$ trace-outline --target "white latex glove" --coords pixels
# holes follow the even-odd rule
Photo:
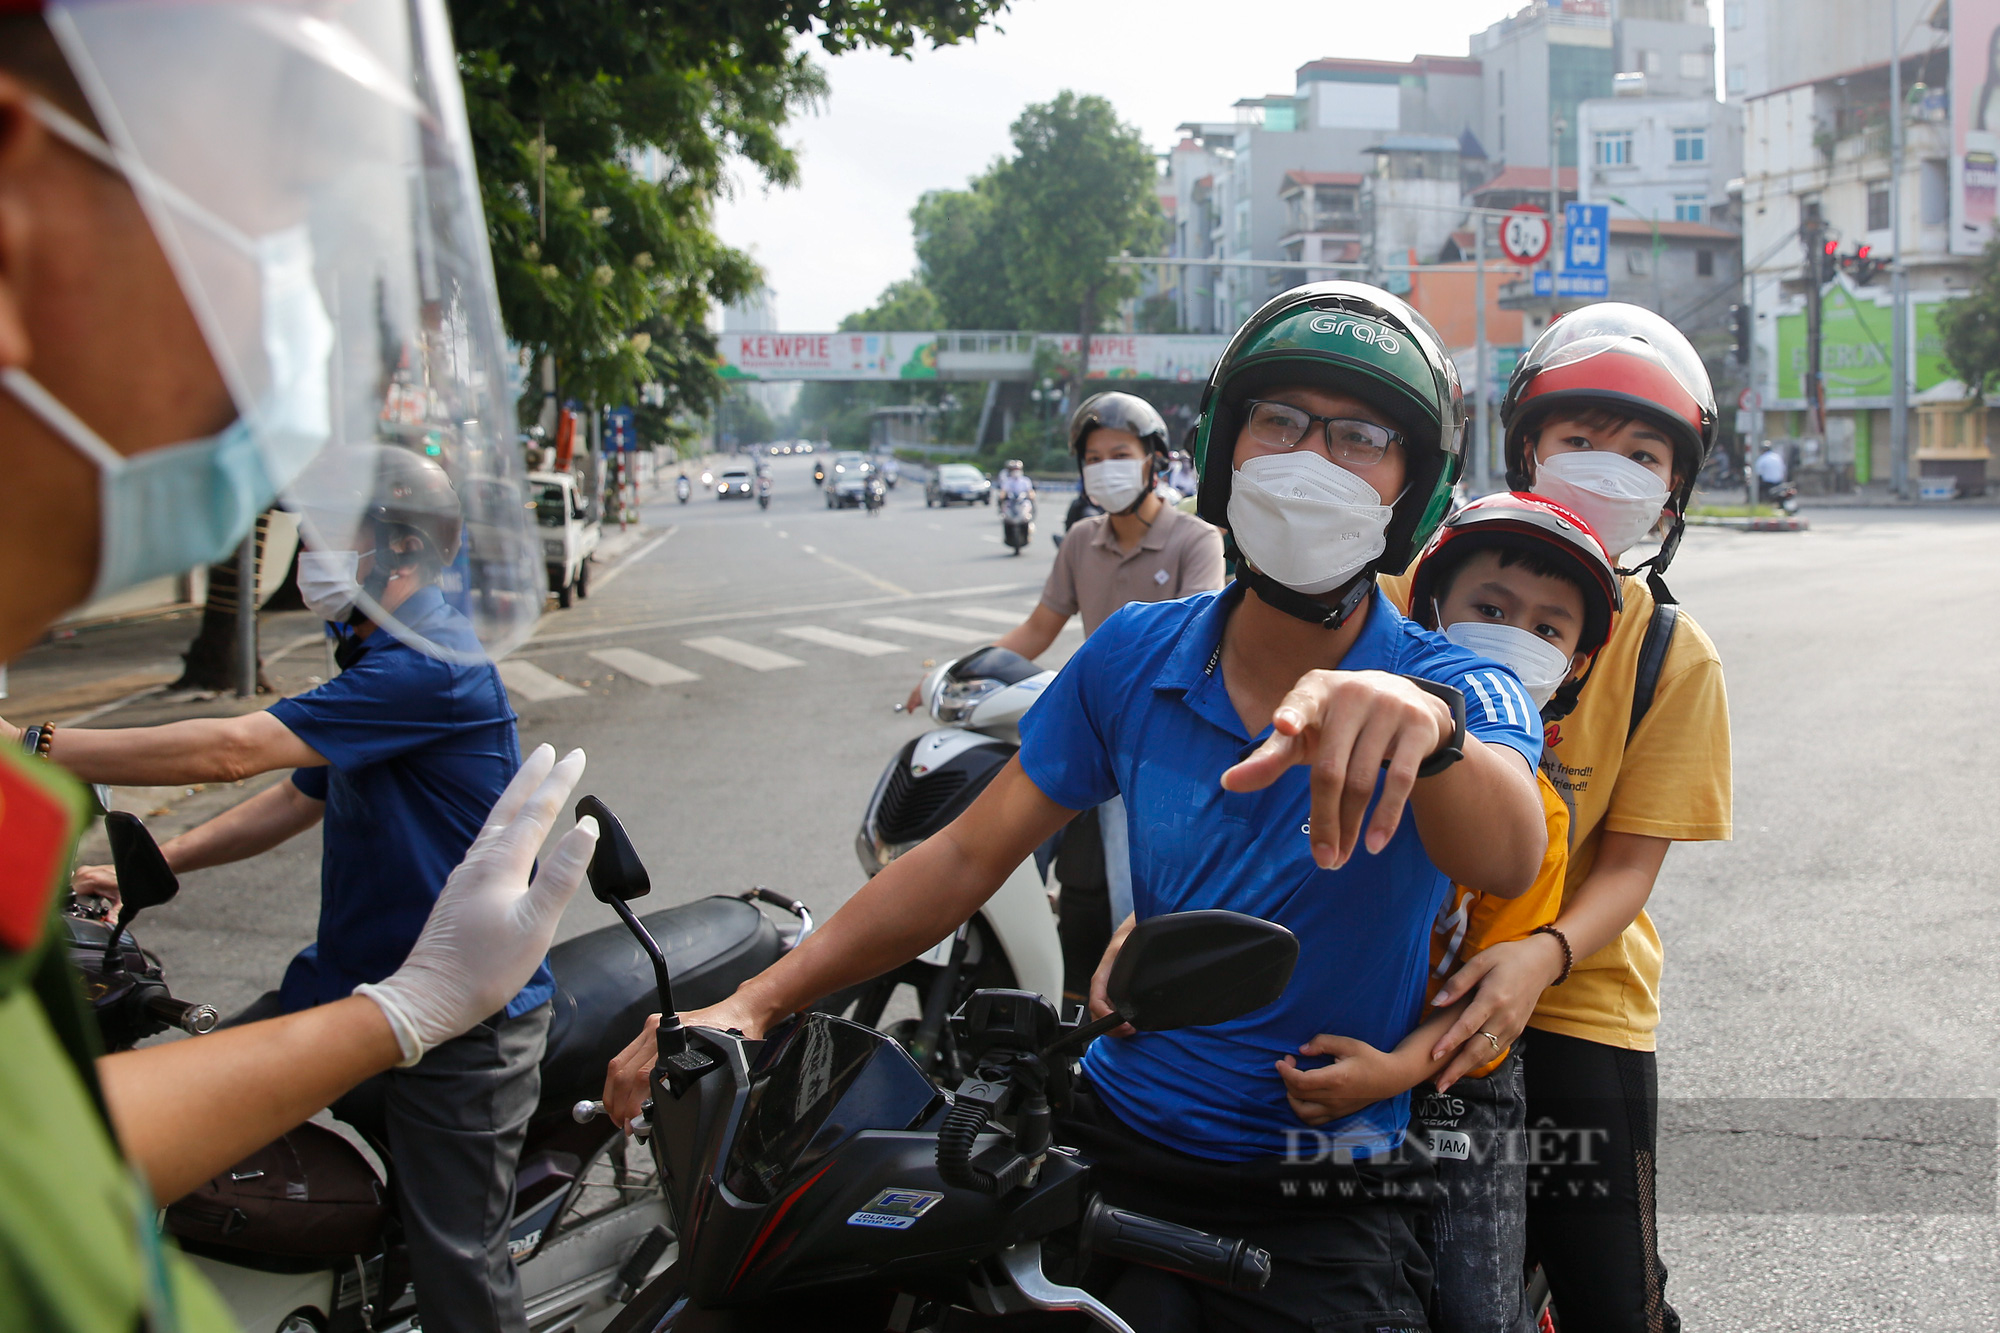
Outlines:
[[[532,753],[490,811],[487,823],[449,878],[404,965],[382,982],[358,986],[354,993],[367,996],[382,1008],[403,1052],[402,1067],[414,1065],[428,1049],[462,1034],[502,1008],[526,983],[546,953],[563,910],[583,879],[599,833],[594,819],[583,818],[557,844],[530,885],[527,878],[537,852],[585,767],[585,753],[576,749],[557,764],[552,747],[543,744]]]

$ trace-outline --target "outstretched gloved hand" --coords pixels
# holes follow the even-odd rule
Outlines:
[[[446,883],[423,930],[402,967],[381,982],[355,988],[381,1007],[402,1048],[404,1067],[415,1064],[428,1049],[463,1033],[499,1010],[524,986],[546,953],[559,918],[584,877],[599,831],[593,818],[581,819],[556,845],[531,884],[528,879],[535,855],[585,768],[585,753],[576,749],[556,763],[552,747],[543,744],[530,755],[490,812],[486,824]]]

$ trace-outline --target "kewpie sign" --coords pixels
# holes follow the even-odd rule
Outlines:
[[[1550,247],[1552,232],[1546,212],[1532,205],[1520,205],[1509,212],[1502,222],[1499,232],[1502,252],[1509,261],[1522,265],[1533,265],[1544,258]]]

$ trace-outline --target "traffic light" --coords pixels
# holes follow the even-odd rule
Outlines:
[[[1730,306],[1730,324],[1732,337],[1731,356],[1739,364],[1746,364],[1750,361],[1752,341],[1750,308],[1740,303]]]
[[[1815,281],[1822,286],[1833,280],[1840,267],[1840,258],[1838,252],[1838,241],[1828,238],[1822,243],[1818,257],[1815,272]]]
[[[1840,266],[1853,280],[1858,287],[1868,285],[1886,265],[1886,261],[1872,256],[1872,246],[1858,245],[1852,254],[1840,257]]]

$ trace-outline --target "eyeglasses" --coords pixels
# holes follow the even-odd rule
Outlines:
[[[1333,461],[1358,467],[1370,467],[1382,461],[1390,445],[1404,440],[1403,433],[1370,422],[1345,418],[1321,416],[1287,404],[1266,400],[1250,400],[1246,429],[1254,441],[1272,448],[1292,449],[1304,441],[1315,424],[1321,425],[1327,454]]]

